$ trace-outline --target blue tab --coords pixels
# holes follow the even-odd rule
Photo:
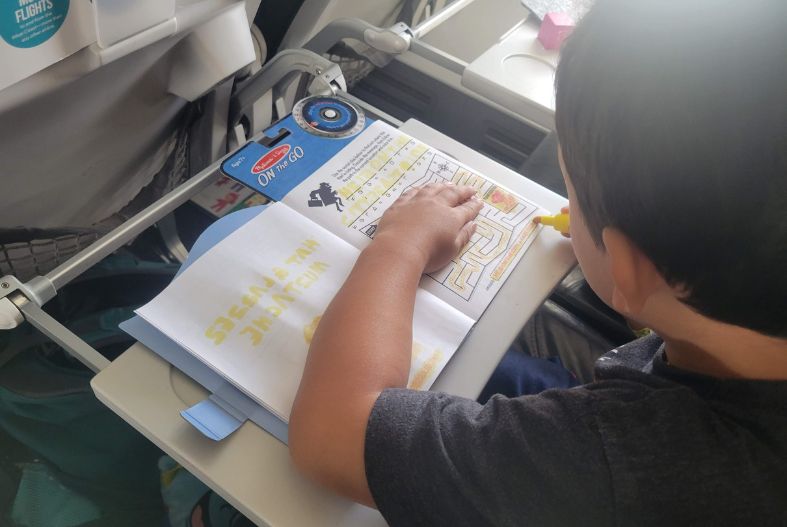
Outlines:
[[[216,441],[223,439],[235,431],[242,425],[244,421],[238,419],[223,409],[211,399],[206,399],[181,412],[181,416],[189,422],[195,427],[204,435]]]

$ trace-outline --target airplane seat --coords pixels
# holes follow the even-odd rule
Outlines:
[[[226,120],[233,78],[248,71],[250,64],[263,62],[265,45],[248,29],[261,0],[171,0],[171,10],[156,20],[135,18],[135,14],[149,15],[141,2],[71,2],[60,33],[34,48],[18,49],[0,40],[0,57],[6,65],[19,64],[33,53],[59,53],[67,55],[34,72],[0,72],[0,176],[4,191],[0,196],[0,274],[15,274],[21,281],[46,273],[213,160],[226,152],[226,129],[221,129],[221,119]],[[75,35],[80,36],[79,49],[72,49]],[[156,0],[154,12],[169,0]]]

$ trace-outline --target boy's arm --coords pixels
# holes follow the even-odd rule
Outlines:
[[[445,266],[469,240],[476,226],[471,222],[481,209],[481,202],[473,198],[476,189],[442,184],[430,184],[418,190],[406,193],[390,207],[383,217],[374,240],[360,255],[350,275],[327,309],[314,336],[289,425],[289,446],[292,458],[301,470],[320,483],[349,498],[370,505],[374,505],[366,480],[364,464],[364,444],[367,421],[378,396],[386,388],[405,387],[409,374],[412,343],[412,320],[416,292],[421,275]]]

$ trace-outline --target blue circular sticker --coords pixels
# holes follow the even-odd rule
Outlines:
[[[66,17],[69,6],[69,0],[0,0],[0,37],[10,45],[19,48],[31,48],[44,42],[54,35],[62,25]]]

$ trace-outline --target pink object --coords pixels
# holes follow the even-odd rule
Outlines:
[[[546,14],[542,22],[538,35],[538,39],[546,49],[552,50],[559,49],[565,39],[571,32],[574,26],[574,22],[567,14],[563,13],[552,12]]]

